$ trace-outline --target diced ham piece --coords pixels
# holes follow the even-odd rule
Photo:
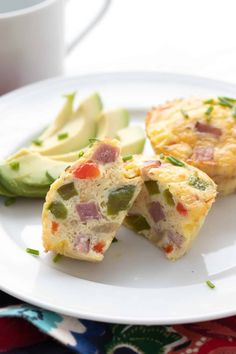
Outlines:
[[[94,160],[103,164],[114,162],[117,160],[119,154],[119,150],[118,148],[108,144],[100,144],[92,156],[92,160]]]
[[[183,238],[179,233],[175,232],[175,233],[171,231],[168,231],[168,239],[179,248],[182,246],[184,238],[183,240]]]
[[[89,236],[85,235],[77,235],[74,242],[74,246],[75,248],[78,252],[87,253],[89,252],[90,245],[90,241]]]
[[[205,146],[207,147],[195,147],[193,150],[193,152],[192,159],[196,161],[213,161],[214,157],[214,147],[210,146]]]
[[[143,163],[143,167],[141,173],[142,176],[145,180],[148,176],[148,173],[151,168],[157,168],[161,166],[161,162],[157,160],[151,160],[147,161],[144,161]]]
[[[146,168],[159,167],[161,166],[161,162],[157,160],[150,160],[148,161],[144,161],[143,163],[143,167]]]
[[[196,128],[198,132],[203,133],[208,133],[214,135],[216,137],[220,137],[222,134],[222,130],[219,128],[213,126],[209,124],[206,124],[198,122],[195,124],[195,128]]]
[[[165,217],[165,215],[162,209],[162,208],[161,204],[157,201],[156,201],[149,204],[149,208],[148,209],[150,214],[152,218],[155,222],[158,222],[164,219]]]
[[[86,221],[92,219],[97,219],[97,220],[101,218],[101,213],[97,205],[93,202],[88,202],[90,203],[81,203],[76,205],[76,209],[78,213],[81,220],[82,221]]]

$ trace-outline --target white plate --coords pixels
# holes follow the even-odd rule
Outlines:
[[[16,204],[6,208],[0,200],[0,281],[1,289],[26,301],[58,312],[83,318],[120,323],[155,324],[170,324],[206,320],[236,314],[236,248],[235,235],[236,225],[235,208],[236,196],[234,195],[217,201],[210,213],[191,251],[182,259],[174,263],[167,261],[161,252],[146,240],[123,228],[118,235],[119,242],[112,244],[102,264],[91,264],[63,258],[58,264],[54,264],[50,254],[42,254],[38,259],[24,252],[26,247],[37,248],[43,251],[41,243],[41,223],[40,218],[42,202],[33,200],[18,200]],[[95,90],[100,92],[106,107],[123,106],[128,108],[132,114],[133,120],[142,124],[145,113],[151,106],[175,97],[190,95],[222,95],[235,96],[236,86],[221,82],[200,78],[179,75],[151,73],[117,73],[84,76],[73,78],[60,78],[42,82],[16,91],[0,98],[0,157],[4,157],[31,139],[53,118],[61,103],[61,94],[78,89],[80,98]],[[216,285],[214,291],[207,287],[205,283],[210,278]]]

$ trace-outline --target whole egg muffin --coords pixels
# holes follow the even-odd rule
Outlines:
[[[180,159],[200,169],[208,174],[215,182],[220,195],[225,195],[235,192],[236,188],[236,100],[228,97],[212,97],[208,98],[192,97],[176,99],[160,105],[154,108],[147,114],[146,121],[146,131],[154,150],[158,154],[163,153]]]
[[[161,155],[154,157],[134,156],[132,161],[126,166],[127,176],[132,177],[134,172],[138,169],[143,181],[143,185],[142,189],[125,219],[125,225],[144,236],[163,250],[168,259],[174,260],[178,259],[184,255],[190,248],[200,229],[216,197],[216,186],[212,179],[204,172],[175,158]]]
[[[43,229],[43,243],[46,251],[52,251],[73,258],[90,261],[101,261],[104,257],[104,253],[109,247],[116,233],[128,211],[141,189],[141,178],[134,172],[132,177],[127,178],[122,159],[120,155],[120,147],[117,140],[107,140],[101,141],[97,141],[83,153],[81,153],[80,159],[71,166],[52,184],[46,197],[46,201],[44,205],[42,217]]]

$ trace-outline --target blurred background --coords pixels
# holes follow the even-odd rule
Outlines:
[[[99,71],[130,70],[156,70],[198,75],[230,81],[236,81],[236,75],[235,14],[236,4],[235,0],[200,0],[196,1],[184,0],[111,0],[108,9],[98,24],[83,39],[67,57],[65,63],[65,73],[69,75]],[[76,32],[84,27],[96,14],[103,5],[104,0],[68,0],[66,8],[66,18],[67,40],[71,39]]]

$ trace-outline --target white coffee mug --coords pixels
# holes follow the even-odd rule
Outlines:
[[[64,18],[64,0],[0,0],[0,95],[14,89],[32,82],[59,75],[63,73],[63,63],[66,51],[65,45]],[[73,42],[68,45],[67,51],[71,50],[100,19],[107,9],[110,1],[106,0],[96,16],[81,34],[77,36]]]

